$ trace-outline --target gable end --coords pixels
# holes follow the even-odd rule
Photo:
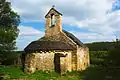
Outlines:
[[[53,8],[51,8],[47,14],[46,13],[45,18],[47,18],[48,14],[53,10],[58,13],[58,14],[62,16],[62,14],[55,9]]]

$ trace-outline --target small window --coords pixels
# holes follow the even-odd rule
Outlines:
[[[54,14],[51,14],[51,26],[52,28],[55,24],[55,18]]]

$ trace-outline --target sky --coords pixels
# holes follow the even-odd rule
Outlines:
[[[18,28],[20,29],[19,35],[17,39],[17,44],[15,45],[19,48],[16,50],[22,50],[31,42],[37,40],[41,37],[44,36],[45,24],[45,16],[52,6],[53,5],[55,5],[55,9],[59,11],[59,12],[63,14],[62,19],[62,25],[63,29],[68,31],[72,33],[79,39],[84,43],[98,42],[103,41],[113,41],[116,39],[116,35],[119,39],[120,33],[120,24],[119,26],[120,20],[120,0],[8,0],[10,1],[12,6],[11,6],[14,11],[18,13],[21,17],[21,22]]]

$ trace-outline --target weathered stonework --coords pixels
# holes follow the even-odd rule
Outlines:
[[[62,32],[62,27],[61,20],[62,22],[61,18],[63,17],[56,12],[57,11],[51,10],[47,16],[46,19],[46,25],[45,32],[45,36],[47,36],[47,37],[55,35],[61,32]],[[56,22],[55,20],[56,24],[53,26],[51,26],[51,14],[54,14],[55,16],[55,18]]]
[[[26,57],[25,62],[25,66],[24,70],[25,72],[34,73],[36,69],[35,67],[36,65],[36,54],[34,53],[30,53],[32,54],[27,54]]]
[[[41,48],[40,49],[41,45],[37,45],[33,43],[30,44],[38,48],[33,48],[36,50],[32,50],[32,48],[29,48],[29,47],[33,47],[29,45],[28,44],[28,51],[26,51],[27,49],[25,49],[26,52],[25,60],[25,64],[24,71],[26,72],[33,73],[37,70],[39,70],[46,71],[46,70],[50,71],[54,71],[58,72],[62,74],[66,73],[67,71],[71,72],[72,71],[76,71],[85,70],[89,65],[89,49],[79,41],[76,37],[71,34],[67,32],[64,32],[62,29],[61,19],[62,19],[61,13],[60,13],[53,8],[52,8],[45,17],[46,18],[45,35],[46,36],[42,37],[39,41],[46,41],[48,42],[53,41],[57,41],[65,43],[67,44],[63,44],[71,47],[72,45],[72,50],[71,48],[65,49],[61,48],[61,45],[52,45],[58,47],[59,46],[60,50],[59,48],[57,51],[55,47],[49,48],[51,47],[44,46],[45,49]],[[52,15],[54,14],[55,21],[56,21],[55,25],[51,26],[51,13]],[[46,44],[49,45],[49,44],[50,43]],[[46,52],[45,50],[46,48]],[[44,50],[41,50],[42,49]]]
[[[47,71],[45,70],[51,71],[55,71],[54,67],[55,68],[54,58],[55,60],[55,54],[62,54],[67,56],[65,57],[59,57],[60,59],[61,74],[62,73],[69,71],[73,71],[71,70],[72,68],[71,63],[72,65],[71,56],[72,58],[71,53],[71,51],[66,51],[68,52],[62,51],[64,52],[60,51],[50,51],[48,52],[40,52],[28,54],[26,55],[25,66],[24,71],[26,72],[33,73],[37,70]]]
[[[83,48],[84,47],[78,47],[77,50],[77,70],[85,70],[89,65],[89,52],[87,47]]]

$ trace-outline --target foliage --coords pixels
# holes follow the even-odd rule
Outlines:
[[[91,65],[91,67],[90,67],[87,70],[83,71],[80,73],[80,76],[81,76],[82,80],[120,80],[120,76],[119,75],[120,74],[120,70],[117,71],[118,73],[115,73],[114,70],[112,69],[110,71],[104,67],[99,65],[96,65],[96,66],[95,65]],[[113,71],[112,74],[111,71]],[[118,73],[119,73],[119,74]]]
[[[115,43],[116,42],[95,42],[93,43],[88,43],[86,44],[89,48],[90,51],[106,51],[112,49]]]
[[[92,66],[85,71],[83,71],[84,75],[82,76],[85,76],[85,79],[82,80],[97,80],[95,79],[100,80],[120,80],[120,75],[119,77],[120,71],[120,41],[119,41],[115,43],[114,42],[113,48],[108,51],[104,53],[105,52],[99,53],[102,51],[91,51],[90,54],[91,61],[92,65],[97,65],[93,67]],[[104,59],[101,61],[99,60]],[[98,78],[93,77],[95,76]]]
[[[115,47],[109,51],[109,54],[107,58],[108,64],[109,65],[120,66],[120,41],[116,42],[117,43],[113,46]]]
[[[20,58],[20,54],[23,52],[14,51],[6,53],[3,54],[4,56],[3,55],[4,61],[2,61],[1,65],[16,65],[18,61],[18,58]],[[9,56],[9,54],[10,54],[10,55]]]
[[[111,68],[116,69],[120,69],[120,41],[117,41],[116,44],[115,44],[113,49],[109,50],[109,52],[107,53],[109,53],[104,62],[104,64],[108,69]]]
[[[112,49],[109,49],[109,51],[90,51],[90,60],[92,65],[86,70],[81,72],[80,76],[82,77],[82,80],[120,80],[120,75],[119,77],[120,71],[120,42],[119,40],[116,44],[115,42]]]
[[[103,65],[104,58],[105,59],[108,55],[108,51],[90,51],[90,63],[94,65]]]
[[[93,58],[103,58],[107,56],[108,55],[108,51],[90,51],[90,57]]]
[[[15,49],[15,41],[18,35],[19,31],[17,27],[18,26],[20,22],[20,18],[18,14],[14,12],[11,8],[10,2],[8,2],[5,0],[0,0],[0,58],[4,56],[2,55],[7,52]],[[2,60],[5,58],[0,59]]]

